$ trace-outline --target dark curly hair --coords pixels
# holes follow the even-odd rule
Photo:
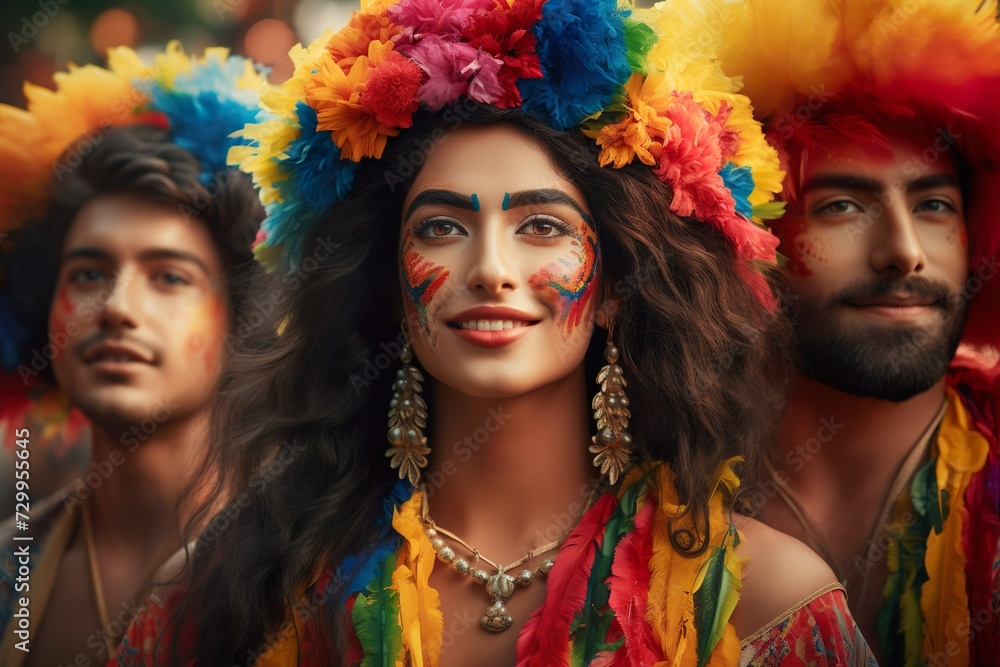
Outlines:
[[[190,528],[207,526],[188,565],[187,589],[171,624],[201,628],[195,649],[199,664],[228,665],[253,662],[291,621],[291,611],[317,573],[371,547],[374,526],[396,475],[385,460],[385,416],[394,374],[382,373],[369,383],[351,383],[399,332],[398,221],[403,199],[417,169],[393,169],[413,162],[455,125],[453,109],[417,113],[413,128],[391,140],[381,160],[362,163],[351,195],[328,211],[305,243],[301,268],[289,274],[257,272],[252,311],[245,313],[232,357],[222,379],[208,465],[218,472],[216,491]],[[632,399],[634,441],[643,461],[668,463],[676,473],[678,490],[700,530],[672,532],[675,545],[689,555],[704,550],[710,485],[721,462],[742,455],[752,465],[770,438],[783,397],[788,332],[779,314],[765,311],[742,276],[745,269],[727,238],[713,226],[675,216],[669,210],[673,192],[647,167],[637,163],[621,169],[599,168],[594,144],[575,132],[557,132],[521,111],[466,104],[465,124],[508,124],[537,139],[547,150],[556,168],[585,193],[599,232],[605,281],[622,301],[613,325]],[[322,641],[310,643],[330,665],[343,663],[345,610],[321,605],[309,622]],[[584,363],[593,378],[600,365],[606,336],[596,328]],[[160,637],[174,664],[187,664],[192,656],[178,654],[177,631]],[[337,599],[340,582],[335,578],[313,598]]]
[[[47,212],[42,219],[31,221],[5,241],[1,255],[3,284],[13,319],[23,331],[18,342],[15,365],[25,359],[32,349],[38,349],[46,343],[48,310],[54,293],[63,243],[80,209],[100,195],[125,193],[179,209],[184,217],[203,221],[209,230],[229,283],[229,303],[234,314],[241,308],[246,285],[246,276],[253,260],[250,246],[264,213],[249,178],[234,170],[219,172],[208,185],[199,180],[203,168],[197,158],[171,141],[166,131],[154,126],[137,124],[117,128],[102,137],[74,169],[66,171],[50,184],[51,195]]]

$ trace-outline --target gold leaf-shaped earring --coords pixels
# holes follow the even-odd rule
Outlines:
[[[386,452],[386,457],[391,457],[390,464],[393,469],[399,468],[399,479],[407,478],[414,487],[419,486],[422,469],[428,465],[427,456],[431,450],[422,429],[426,428],[427,406],[421,394],[424,378],[418,368],[411,364],[413,357],[409,339],[404,329],[404,342],[401,352],[402,368],[397,371],[393,397],[390,403],[389,418],[388,440],[391,446]]]
[[[627,429],[631,414],[629,410],[629,400],[625,392],[626,383],[621,366],[618,365],[619,351],[609,336],[605,352],[607,364],[600,370],[597,379],[600,389],[593,399],[592,406],[597,424],[597,435],[592,437],[593,444],[589,447],[589,451],[594,454],[593,464],[600,469],[601,475],[607,475],[610,484],[615,484],[620,476],[624,475],[632,465],[632,438]]]

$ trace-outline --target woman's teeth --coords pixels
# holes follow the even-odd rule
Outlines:
[[[463,322],[457,323],[460,329],[487,331],[495,331],[523,327],[529,324],[523,321],[499,320],[476,320],[474,321]]]

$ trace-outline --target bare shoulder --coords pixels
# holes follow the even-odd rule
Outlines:
[[[161,601],[166,599],[170,594],[185,587],[189,576],[196,542],[192,541],[191,543],[177,551],[160,566],[150,581],[151,592],[150,596],[154,599]]]
[[[744,558],[741,599],[731,619],[739,638],[748,637],[825,588],[838,583],[835,574],[822,558],[805,544],[754,519],[737,515],[735,522],[745,539],[738,550]]]

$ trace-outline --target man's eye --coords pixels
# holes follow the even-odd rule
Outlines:
[[[923,202],[918,206],[918,210],[922,210],[932,212],[951,212],[955,210],[948,202],[938,199],[934,199]]]
[[[160,279],[165,283],[171,286],[185,285],[189,282],[182,277],[174,273],[168,272],[160,274]]]
[[[859,210],[857,205],[852,202],[844,200],[839,200],[826,205],[822,208],[822,212],[827,213],[836,213],[834,214],[856,212]]]
[[[105,278],[103,271],[95,269],[81,269],[73,272],[70,276],[70,281],[73,283],[90,283],[99,281]]]

